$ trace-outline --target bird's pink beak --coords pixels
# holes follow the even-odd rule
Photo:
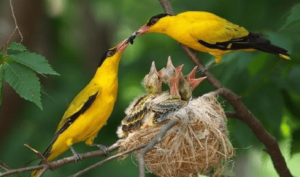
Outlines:
[[[190,79],[194,79],[195,77],[196,72],[198,67],[196,66],[195,66],[192,71],[188,74],[188,81]]]
[[[129,43],[128,39],[126,39],[124,40],[118,44],[116,48],[117,48],[117,52],[121,53],[122,52],[124,51],[129,44]]]
[[[179,75],[182,70],[182,69],[184,65],[184,64],[181,65],[175,68],[175,72]]]
[[[157,73],[159,77],[162,77],[163,70],[166,68],[162,68],[159,72],[158,70],[158,73]]]
[[[146,31],[149,31],[150,27],[145,25],[141,27],[137,30],[137,36],[141,35],[148,32]]]
[[[197,66],[195,66],[191,72],[187,75],[187,79],[192,88],[193,91],[205,78],[206,80],[206,77],[203,77],[195,79],[195,75],[197,70]]]

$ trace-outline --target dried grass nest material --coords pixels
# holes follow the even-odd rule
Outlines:
[[[234,156],[234,150],[231,143],[228,138],[228,131],[227,131],[225,114],[223,109],[217,101],[217,95],[212,92],[191,100],[186,107],[182,108],[173,114],[174,119],[178,120],[178,123],[169,130],[161,143],[157,144],[154,148],[145,155],[145,161],[146,167],[150,172],[159,176],[170,177],[187,177],[198,176],[198,173],[205,175],[212,170],[214,171],[213,177],[221,175],[226,164],[229,159]],[[128,150],[148,142],[156,136],[164,125],[158,125],[145,129],[141,129],[129,134],[125,139],[120,140],[120,151]],[[136,155],[141,151],[136,151]],[[175,117],[180,117],[180,119],[176,118]]]

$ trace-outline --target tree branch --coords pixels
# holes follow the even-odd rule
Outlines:
[[[292,175],[288,168],[284,158],[280,150],[277,142],[275,138],[269,133],[265,130],[263,126],[260,122],[242,102],[241,97],[237,95],[228,89],[222,86],[221,82],[214,77],[209,71],[206,71],[205,74],[209,83],[215,88],[220,95],[232,105],[236,112],[237,118],[249,126],[252,131],[257,138],[265,145],[266,149],[272,160],[274,166],[278,174],[283,177],[292,177]],[[183,45],[181,45],[183,49],[187,54],[194,64],[198,66],[201,70],[204,66],[193,50]],[[164,7],[167,6],[171,6],[170,1],[168,0],[159,0],[165,10],[166,13],[173,13],[172,7]]]
[[[133,152],[137,150],[141,149],[147,145],[141,145],[139,146],[134,148],[123,152],[117,154],[109,157],[104,160],[97,163],[83,170],[78,172],[78,173],[75,174],[70,176],[71,177],[76,177],[81,175],[88,171],[100,166],[107,162],[108,162],[114,159],[118,158],[122,156]]]
[[[233,118],[238,119],[238,116],[236,112],[230,111],[226,111],[225,114],[227,118]]]
[[[45,169],[56,169],[66,164],[74,162],[75,160],[74,156],[69,156],[71,157],[66,157],[62,159],[50,162],[46,163],[48,164],[43,164],[34,166],[16,169],[8,170],[7,171],[0,174],[0,177],[9,175],[14,174],[25,172],[27,171],[31,171],[41,169],[47,168]],[[81,153],[82,159],[88,159],[86,158],[105,156],[106,154],[102,152],[104,151],[99,150],[95,151],[89,152],[82,154]],[[115,143],[109,147],[109,152],[112,152],[118,149],[119,147],[118,142]]]
[[[167,124],[163,126],[159,134],[155,138],[148,142],[148,143],[145,148],[141,150],[138,156],[139,168],[139,177],[145,177],[145,164],[144,157],[146,153],[153,149],[153,148],[157,143],[161,142],[163,138],[167,132],[169,130],[175,125],[178,123],[174,120],[170,120]]]

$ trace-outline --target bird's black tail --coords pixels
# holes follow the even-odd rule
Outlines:
[[[290,58],[288,53],[287,53],[288,51],[280,47],[270,44],[263,44],[261,45],[260,45],[253,47],[257,50],[258,50],[269,53],[277,55],[281,57],[282,58],[287,59],[289,60]]]

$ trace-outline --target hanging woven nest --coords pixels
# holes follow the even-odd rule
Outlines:
[[[204,175],[213,172],[213,176],[217,176],[221,175],[229,159],[235,155],[234,150],[230,141],[229,141],[224,110],[218,102],[216,94],[212,92],[195,99],[190,100],[187,105],[174,113],[171,119],[178,121],[178,123],[169,130],[163,139],[162,142],[154,146],[154,148],[145,155],[145,161],[146,167],[150,172],[159,176],[170,177],[197,177],[199,173]],[[164,124],[160,124],[149,128],[137,130],[131,133],[125,138],[120,140],[120,151],[131,149],[140,145],[145,144],[157,136]],[[136,151],[135,154],[138,155],[140,151]]]

